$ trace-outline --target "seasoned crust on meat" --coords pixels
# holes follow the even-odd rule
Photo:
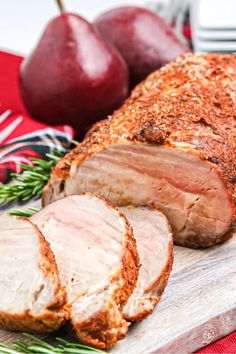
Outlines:
[[[49,181],[43,192],[43,204],[45,205],[65,195],[87,191],[102,195],[119,205],[133,204],[138,205],[156,203],[167,216],[173,229],[175,243],[192,247],[206,247],[221,242],[230,237],[235,218],[236,147],[236,121],[235,117],[236,99],[236,55],[222,54],[195,55],[187,54],[152,74],[136,87],[123,106],[107,119],[96,124],[87,135],[84,141],[62,159],[59,162],[53,171]],[[164,149],[164,157],[172,153],[183,167],[183,173],[188,176],[187,166],[192,175],[184,185],[180,185],[181,180],[176,177],[180,193],[176,197],[179,201],[179,212],[175,214],[174,200],[163,200],[163,194],[159,193],[162,179],[171,179],[172,186],[166,184],[164,189],[169,188],[169,196],[173,197],[176,191],[175,178],[168,175],[159,177],[160,171],[154,169],[152,163],[159,164]],[[132,186],[141,179],[142,156],[145,152],[145,159],[155,157],[143,173],[143,181],[148,172],[152,179],[146,188],[147,194],[142,200],[137,189],[130,199],[128,183]],[[199,180],[201,168],[206,175],[201,177],[203,190],[199,190],[202,184],[198,184],[198,193],[192,190]],[[119,164],[120,174],[123,167],[125,179],[121,183],[121,175],[115,179]],[[135,156],[135,164],[131,165],[133,159],[129,160],[129,153]],[[166,169],[170,172],[171,164],[170,158]],[[109,182],[107,171],[110,167],[110,178]],[[155,198],[151,201],[151,195],[155,193]],[[126,194],[122,195],[122,188],[125,189]],[[194,168],[198,177],[194,178]],[[150,190],[154,184],[156,190]],[[135,177],[131,182],[132,173]],[[183,165],[188,160],[188,166]],[[181,207],[184,211],[181,216]],[[112,168],[116,171],[113,175]],[[140,152],[140,160],[137,159]]]
[[[48,183],[53,183],[53,178],[67,178],[72,161],[77,160],[78,165],[91,154],[108,145],[128,140],[146,142],[154,144],[169,143],[179,141],[189,143],[194,146],[203,159],[211,161],[217,165],[232,194],[236,177],[236,118],[235,114],[236,98],[236,56],[227,54],[217,54],[199,55],[187,54],[182,56],[175,62],[169,64],[152,74],[134,89],[130,98],[126,100],[125,104],[108,119],[96,124],[91,133],[88,134],[88,138],[63,158],[57,165],[52,174],[52,180]],[[46,186],[44,193],[48,190]]]

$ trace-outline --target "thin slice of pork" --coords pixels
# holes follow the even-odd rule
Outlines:
[[[123,315],[126,320],[134,321],[142,319],[152,312],[154,308],[159,301],[167,283],[172,266],[173,260],[173,242],[171,230],[167,220],[163,213],[154,208],[148,207],[136,207],[129,206],[120,208],[130,223],[133,229],[141,264],[137,283],[135,288],[123,310]]]
[[[49,205],[34,215],[31,219],[43,233],[50,244],[56,259],[61,279],[66,288],[68,296],[68,304],[70,308],[70,318],[76,333],[83,342],[101,348],[107,347],[115,344],[117,340],[125,336],[128,328],[127,322],[123,319],[121,310],[128,299],[135,286],[138,274],[139,263],[135,241],[132,230],[127,221],[120,211],[106,202],[102,199],[89,194],[67,197]]]
[[[50,332],[56,330],[62,325],[66,318],[66,314],[63,308],[66,301],[65,291],[61,286],[58,276],[57,267],[52,253],[48,244],[36,226],[26,219],[7,215],[0,215],[0,253],[1,257],[0,278],[0,327],[9,330],[35,332]]]

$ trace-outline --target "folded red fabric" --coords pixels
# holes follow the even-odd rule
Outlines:
[[[214,343],[203,348],[196,353],[201,354],[213,354],[217,353],[234,354],[236,353],[236,331],[235,331],[229,335]]]
[[[11,172],[21,172],[19,165],[21,163],[31,164],[30,157],[45,157],[46,154],[51,152],[55,149],[66,152],[70,145],[74,135],[73,129],[66,125],[62,126],[50,127],[43,123],[37,121],[29,116],[23,104],[20,96],[18,76],[20,64],[23,58],[22,57],[0,51],[0,182],[9,182]],[[17,118],[21,123],[13,130],[11,134],[4,138],[5,129],[11,125]],[[6,113],[7,118],[3,119]]]

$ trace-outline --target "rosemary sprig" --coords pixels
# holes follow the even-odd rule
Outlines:
[[[16,209],[12,209],[7,213],[10,215],[21,216],[30,218],[28,217],[30,217],[36,212],[40,210],[37,208],[35,208],[31,207],[26,210]]]
[[[64,154],[56,150],[51,154],[46,154],[47,160],[43,160],[38,158],[32,158],[33,167],[25,164],[20,164],[21,169],[23,170],[23,174],[13,173],[11,175],[15,183],[11,185],[9,184],[2,184],[0,187],[0,205],[5,203],[9,203],[17,200],[21,202],[25,202],[37,196],[41,196],[42,190],[48,180],[50,176],[52,167],[55,166],[59,159],[64,156]]]
[[[43,189],[47,182],[50,177],[52,167],[56,165],[59,159],[65,155],[57,150],[53,150],[53,154],[46,154],[47,160],[36,158],[32,158],[33,166],[31,166],[24,164],[19,164],[24,173],[12,173],[11,176],[15,183],[11,185],[5,184],[0,185],[0,206],[3,204],[12,202],[16,200],[22,202],[26,202],[31,199],[35,197],[40,197]],[[80,143],[76,140],[72,140],[71,144],[76,146]]]
[[[23,333],[24,336],[30,339],[30,343],[22,342],[20,341],[14,342],[12,346],[10,347],[0,343],[0,353],[18,354],[21,353],[33,354],[37,353],[52,354],[70,354],[105,354],[105,352],[95,348],[85,345],[68,341],[64,339],[60,338],[56,338],[57,342],[56,346],[51,345],[45,341],[38,338],[29,334]]]

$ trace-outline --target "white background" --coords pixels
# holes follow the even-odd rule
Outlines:
[[[55,0],[0,0],[0,48],[21,54],[28,54],[34,46],[35,46],[42,31],[50,19],[58,15],[59,13]],[[67,11],[77,13],[85,17],[89,20],[93,20],[100,13],[115,6],[131,4],[143,5],[146,2],[143,0],[64,0],[64,4]]]

